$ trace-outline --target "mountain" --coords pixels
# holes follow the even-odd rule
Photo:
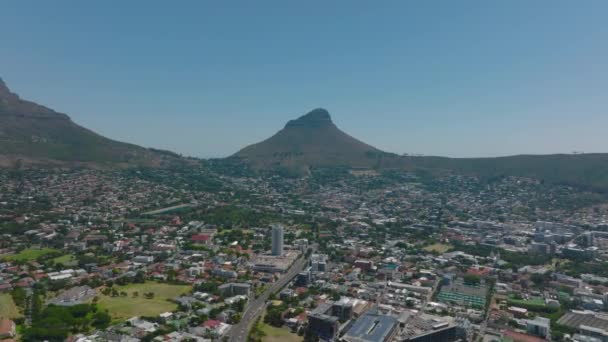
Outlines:
[[[313,110],[297,119],[288,122],[285,127],[269,138],[261,142],[246,147],[232,156],[240,159],[255,169],[283,169],[300,174],[307,173],[312,167],[331,167],[342,166],[356,168],[378,167],[384,160],[399,159],[396,155],[389,154],[356,139],[342,131],[334,124],[327,110],[319,108]]]
[[[608,154],[565,154],[543,155],[521,155],[491,158],[452,158],[428,156],[417,157],[411,156],[399,156],[379,150],[352,137],[340,130],[332,121],[328,112],[323,109],[316,109],[301,117],[288,122],[284,128],[268,139],[244,148],[228,159],[246,163],[255,170],[285,170],[298,175],[306,174],[313,168],[322,167],[372,168],[376,169],[395,168],[411,170],[422,170],[436,174],[448,173],[473,175],[485,178],[492,178],[506,176],[515,176],[532,178],[550,183],[571,185],[595,191],[608,192]]]
[[[562,184],[575,186],[594,191],[608,192],[608,153],[590,153],[588,154],[561,154],[539,155],[519,155],[502,157],[482,158],[457,158],[435,157],[404,157],[404,164],[417,169],[436,170],[445,170],[460,174],[469,174],[487,178],[507,176],[517,176],[531,178],[555,184]]]
[[[95,167],[116,166],[120,167],[131,166],[159,166],[165,162],[177,158],[169,153],[144,148],[134,145],[115,141],[104,137],[76,124],[66,115],[30,101],[24,100],[10,90],[1,78],[0,81],[0,167],[11,167],[22,165],[90,166]]]

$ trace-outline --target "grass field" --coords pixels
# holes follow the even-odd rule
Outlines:
[[[62,264],[65,266],[73,266],[77,264],[77,260],[76,259],[73,255],[69,254],[67,254],[53,259],[53,262]]]
[[[303,342],[303,337],[297,335],[291,332],[285,328],[278,328],[271,326],[267,324],[262,324],[262,330],[265,335],[262,339],[263,342]]]
[[[44,255],[56,252],[60,252],[58,250],[50,248],[44,248],[40,249],[36,248],[30,248],[23,250],[17,254],[11,255],[4,257],[5,260],[16,261],[32,261]]]
[[[175,310],[178,305],[169,300],[191,291],[191,286],[187,285],[174,285],[152,282],[147,282],[143,284],[131,284],[124,286],[116,286],[117,292],[127,292],[127,297],[117,297],[105,296],[98,291],[99,303],[100,308],[108,310],[113,319],[118,320],[128,319],[134,316],[155,316],[161,313]],[[147,292],[154,292],[154,298],[148,300],[142,295]],[[140,293],[137,297],[133,297],[134,292]]]
[[[440,253],[444,253],[448,251],[453,246],[446,244],[436,243],[425,247],[424,250],[428,252],[432,252],[434,251]]]
[[[513,297],[509,297],[507,300],[508,304],[520,307],[526,308],[533,311],[538,310],[544,310],[548,308],[548,307],[545,302],[542,298],[535,297],[531,298],[528,300],[520,299],[516,299]]]
[[[20,318],[23,316],[19,311],[18,307],[15,304],[10,294],[6,293],[2,293],[0,296],[0,317],[6,317],[11,319],[15,319]]]

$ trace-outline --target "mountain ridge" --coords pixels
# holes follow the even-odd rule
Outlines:
[[[604,192],[608,192],[608,154],[599,153],[593,154],[577,154],[525,155],[478,158],[454,158],[435,156],[401,156],[383,151],[354,138],[342,131],[334,124],[328,111],[320,107],[294,120],[288,121],[284,128],[269,138],[241,149],[230,158],[238,159],[256,170],[274,170],[287,171],[296,175],[305,175],[315,168],[332,167],[365,168],[381,169],[394,168],[413,170],[424,170],[436,173],[449,172],[459,174],[468,174],[489,178],[507,176],[527,177],[549,182],[571,185]]]
[[[517,176],[534,178],[539,180],[576,186],[608,193],[608,153],[580,154],[522,155],[498,157],[474,158],[453,158],[434,156],[401,156],[383,151],[351,136],[337,127],[326,109],[317,108],[293,120],[289,120],[283,128],[267,139],[245,147],[230,157],[251,166],[255,170],[282,170],[294,175],[305,175],[315,168],[338,167],[378,169],[396,168],[412,170],[422,169],[434,172],[452,172],[458,174],[469,174],[485,177]],[[0,77],[0,168],[40,166],[130,167],[160,167],[185,160],[179,156],[170,152],[141,147],[137,145],[111,140],[73,122],[69,116],[34,102],[23,99],[9,88]]]
[[[159,166],[175,158],[132,144],[120,142],[102,136],[73,122],[67,114],[57,112],[49,108],[31,101],[22,99],[19,95],[11,91],[5,82],[0,77],[0,167],[33,166],[43,165],[58,166],[122,167],[139,166]]]
[[[299,174],[306,174],[311,168],[318,167],[344,166],[357,167],[374,167],[378,162],[378,157],[388,154],[349,135],[341,130],[334,124],[328,111],[318,107],[294,120],[289,120],[284,127],[272,136],[260,142],[247,146],[236,153],[232,157],[239,158],[256,169],[266,169],[279,168]]]

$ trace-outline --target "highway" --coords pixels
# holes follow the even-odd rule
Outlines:
[[[247,340],[249,330],[257,318],[265,311],[266,303],[271,293],[274,293],[279,291],[289,283],[297,274],[303,270],[306,265],[308,260],[303,256],[296,260],[289,269],[278,281],[274,283],[257,298],[252,301],[248,302],[240,322],[232,327],[231,328],[227,335],[230,342],[243,342]]]

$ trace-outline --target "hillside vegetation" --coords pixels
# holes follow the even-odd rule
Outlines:
[[[0,167],[11,167],[25,165],[72,165],[95,166],[127,166],[136,165],[159,166],[165,161],[178,160],[176,156],[156,150],[152,150],[106,138],[74,123],[68,116],[32,102],[21,99],[18,95],[11,91],[0,78]]]

